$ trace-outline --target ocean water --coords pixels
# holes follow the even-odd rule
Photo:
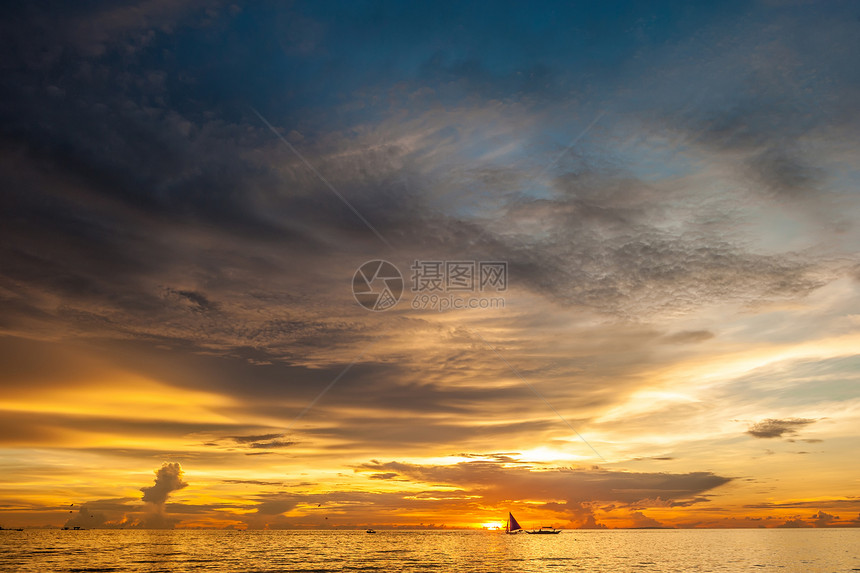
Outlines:
[[[860,529],[769,529],[765,530],[656,530],[564,531],[558,535],[515,535],[482,531],[382,531],[372,535],[361,531],[274,531],[104,530],[70,531],[54,530],[0,531],[0,570],[17,572],[195,572],[199,571],[238,572],[384,572],[391,571],[414,572],[437,571],[492,573],[505,572],[725,572],[775,571],[786,572],[831,572],[860,571]]]

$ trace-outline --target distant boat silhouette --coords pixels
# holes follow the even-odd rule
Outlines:
[[[368,529],[367,528],[366,533],[376,533],[376,530],[372,529]]]
[[[526,531],[527,534],[560,534],[561,530],[550,527],[542,527],[538,529]]]

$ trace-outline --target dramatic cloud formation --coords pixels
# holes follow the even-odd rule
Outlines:
[[[166,502],[170,494],[189,485],[182,480],[183,472],[181,466],[178,462],[165,462],[162,467],[155,471],[156,476],[154,485],[141,488],[143,494],[142,501],[163,506]]]
[[[142,500],[151,505],[151,513],[145,517],[145,522],[148,527],[160,528],[172,525],[176,520],[168,517],[166,513],[167,499],[171,493],[187,487],[188,483],[183,481],[183,471],[181,465],[177,462],[166,462],[155,472],[156,476],[154,485],[140,488],[143,493]]]
[[[0,364],[3,522],[31,525],[240,527],[477,526],[518,507],[526,519],[585,527],[751,527],[798,523],[837,527],[860,510],[856,489],[860,369],[860,216],[857,94],[860,21],[851,3],[652,4],[511,4],[490,10],[478,3],[296,3],[98,2],[7,3],[0,12]],[[415,262],[506,262],[505,289],[420,293]],[[403,297],[392,309],[374,313],[358,305],[351,288],[356,268],[378,258],[397,266],[404,279]],[[485,308],[421,307],[423,293],[467,301],[495,297],[505,303]],[[154,460],[167,460],[141,499],[126,498],[148,481]],[[183,482],[182,467],[193,473],[193,489]]]

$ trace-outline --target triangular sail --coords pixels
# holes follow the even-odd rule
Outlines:
[[[517,531],[523,529],[511,513],[509,511],[509,524],[508,531],[511,532]]]

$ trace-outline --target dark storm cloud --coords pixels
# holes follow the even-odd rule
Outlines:
[[[794,418],[789,419],[765,419],[750,426],[747,433],[757,438],[778,438],[787,435],[794,435],[801,429],[817,421],[816,419]]]

